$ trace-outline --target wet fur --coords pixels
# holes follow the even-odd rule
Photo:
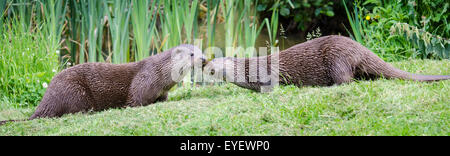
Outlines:
[[[239,78],[239,71],[245,71],[245,82],[231,82],[239,86],[256,91],[260,91],[261,87],[267,84],[260,80],[259,75],[249,75],[249,68],[260,68],[259,65],[256,67],[250,67],[248,63],[250,59],[264,60],[268,62],[268,66],[262,68],[269,72],[270,58],[277,54],[279,58],[279,75],[280,84],[302,86],[328,86],[336,84],[349,83],[356,79],[376,79],[381,77],[390,78],[395,78],[419,81],[432,81],[450,79],[448,75],[439,76],[429,75],[421,75],[413,74],[400,70],[385,62],[368,49],[360,44],[346,37],[333,35],[318,38],[301,44],[296,45],[278,53],[273,55],[249,58],[218,58],[211,61],[206,65],[205,69],[212,68],[216,71],[223,72],[224,76],[222,79],[229,77]],[[225,69],[231,67],[230,64],[241,64],[245,63],[244,69],[240,69],[238,65],[234,66],[234,69]],[[249,82],[249,77],[257,77],[258,82]],[[225,68],[220,70],[221,64],[225,64]]]
[[[49,117],[59,117],[65,114],[81,112],[96,111],[100,111],[112,108],[144,106],[160,101],[166,101],[169,89],[173,87],[177,82],[171,79],[171,73],[172,65],[171,54],[175,52],[179,48],[188,49],[192,51],[182,51],[188,56],[194,51],[196,52],[194,57],[199,57],[194,59],[201,59],[201,61],[205,61],[199,49],[191,45],[182,45],[156,55],[147,58],[139,62],[123,64],[97,63],[87,63],[78,65],[64,70],[54,77],[35,112],[29,119],[30,120],[37,118]],[[0,125],[10,122],[15,120],[0,121]],[[183,59],[187,61],[192,59]],[[175,62],[180,63],[180,60]]]

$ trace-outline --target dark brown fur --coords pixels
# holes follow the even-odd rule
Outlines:
[[[245,70],[245,78],[245,82],[231,82],[239,86],[253,90],[260,91],[261,87],[267,84],[260,81],[259,75],[249,75],[249,60],[254,59],[267,61],[269,66],[271,58],[276,55],[279,56],[279,76],[280,84],[288,85],[292,84],[298,86],[306,85],[307,86],[327,86],[351,82],[355,79],[373,79],[381,77],[390,78],[395,78],[419,81],[432,81],[450,79],[450,76],[442,76],[420,75],[412,74],[398,69],[385,62],[368,49],[360,44],[346,37],[332,35],[319,38],[300,44],[299,44],[273,55],[249,58],[219,58],[213,60],[205,67],[206,71],[213,69],[216,71],[223,72],[224,77],[218,77],[225,80],[226,76],[237,78],[241,75],[235,74]],[[245,69],[240,69],[239,67],[233,67],[236,69],[225,69],[231,64],[241,64],[245,63]],[[248,81],[251,76],[257,77],[258,81],[252,82]],[[222,64],[225,64],[225,68],[220,69]],[[268,67],[262,67],[270,72]]]
[[[182,45],[159,54],[150,57],[138,62],[123,64],[95,63],[87,63],[78,65],[64,70],[54,77],[49,86],[40,104],[33,115],[28,119],[31,120],[36,118],[51,117],[59,117],[65,114],[72,113],[94,111],[100,111],[111,108],[131,107],[148,105],[158,101],[166,101],[168,92],[177,82],[171,79],[171,71],[173,63],[171,56],[179,47],[189,49],[179,54],[188,57],[195,52],[194,58],[186,60],[201,61],[204,63],[205,60],[199,49],[189,45]],[[10,121],[1,121],[0,125],[5,123]]]

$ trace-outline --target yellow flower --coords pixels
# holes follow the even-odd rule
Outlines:
[[[371,18],[368,14],[365,19],[368,20],[372,19]]]

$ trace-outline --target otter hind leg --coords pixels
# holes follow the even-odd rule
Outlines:
[[[353,81],[354,76],[353,69],[350,64],[346,63],[343,61],[338,61],[334,62],[329,69],[330,71],[330,75],[332,79],[333,83],[339,85],[345,83],[349,83]]]
[[[30,120],[32,120],[38,118],[48,118],[59,117],[63,114],[60,108],[60,106],[58,106],[58,104],[57,100],[49,98],[44,98],[46,97],[45,95],[43,99],[41,102],[34,113],[29,119]]]
[[[376,74],[372,74],[365,72],[363,71],[365,70],[357,69],[355,73],[355,76],[354,76],[356,80],[376,80],[380,78],[382,76],[374,75]]]
[[[61,88],[57,88],[50,86],[36,110],[34,114],[29,118],[30,120],[38,118],[49,118],[60,117],[66,114],[73,113],[81,112],[85,112],[92,108],[92,101],[89,100],[90,98],[87,90],[79,85],[70,85],[62,91]]]

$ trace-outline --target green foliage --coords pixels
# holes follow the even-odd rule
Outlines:
[[[240,30],[243,31],[242,35],[237,39],[241,42],[240,45],[245,48],[251,48],[255,47],[256,41],[263,27],[263,23],[259,25],[257,17],[257,13],[256,9],[252,8],[252,7],[257,5],[258,1],[258,0],[252,2],[251,0],[246,0],[242,3],[244,4],[240,3],[244,6],[244,10],[241,13],[241,17],[239,26],[240,26]],[[246,56],[244,57],[253,57],[254,55],[253,51],[246,51],[244,55]]]
[[[106,11],[110,25],[112,44],[113,49],[112,54],[112,63],[120,64],[121,63],[126,63],[130,61],[129,58],[129,24],[131,12],[131,0],[114,0],[111,4],[111,11]],[[104,8],[109,8],[105,0],[104,2]]]
[[[20,5],[13,6],[12,5],[11,10],[15,10],[13,12],[15,17],[20,21],[20,26],[23,31],[28,31],[31,26],[32,22],[31,20],[32,12],[35,10],[34,5],[31,4],[34,2],[29,2],[28,4],[27,0],[17,0],[16,2],[20,4]]]
[[[162,29],[161,37],[163,37],[163,39],[161,45],[163,47],[162,50],[166,50],[179,44],[182,43],[182,28],[183,20],[181,11],[178,8],[180,4],[180,2],[179,1],[171,0],[163,0],[162,2],[164,6],[165,7],[161,10],[165,13],[160,14]]]
[[[81,0],[81,5],[80,7],[82,11],[82,19],[84,19],[83,24],[86,24],[83,29],[87,36],[88,46],[88,56],[87,58],[88,62],[99,62],[97,61],[103,62],[102,52],[101,48],[103,37],[102,32],[103,34],[103,29],[106,22],[105,17],[105,11],[108,10],[105,5],[106,0],[94,0],[96,1],[88,0]],[[85,40],[81,40],[81,43],[84,45]],[[80,62],[82,59],[80,56]]]
[[[235,6],[239,6],[239,1],[224,1],[221,3],[221,8],[225,10],[224,11],[222,11],[222,15],[225,19],[225,37],[224,35],[225,43],[225,47],[234,47],[232,48],[239,46],[234,42],[234,38],[237,37],[235,32],[237,32],[236,27],[235,29],[236,23],[236,17],[234,16],[240,16],[237,13],[238,8]],[[228,48],[224,56],[235,56],[235,50],[229,49]]]
[[[418,28],[405,23],[398,23],[393,25],[390,30],[392,35],[401,35],[405,38],[416,47],[419,47],[414,51],[416,51],[415,55],[420,55],[418,56],[414,56],[412,57],[429,58],[440,58],[449,59],[450,47],[450,40],[441,38],[440,36],[435,36],[428,32],[418,29]]]
[[[208,8],[207,9],[206,13],[207,29],[207,47],[214,47],[215,45],[215,36],[218,12],[219,12],[220,2],[219,0],[208,0],[207,3]],[[208,58],[213,58],[213,52],[207,51],[206,50],[206,54]]]
[[[292,19],[298,23],[298,29],[303,30],[307,27],[304,26],[315,18],[319,18],[323,15],[331,17],[335,15],[334,9],[335,5],[333,1],[321,0],[303,0],[299,1],[299,0],[294,1],[290,0],[261,0],[260,4],[257,5],[257,10],[260,12],[265,12],[272,11],[278,9],[281,16],[287,19]]]
[[[206,4],[207,8],[200,12],[201,13],[206,13],[206,39],[206,47],[215,47],[216,45],[216,41],[215,39],[217,27],[220,4],[221,0],[208,0]],[[207,58],[214,58],[215,56],[213,49],[208,48],[206,49],[205,49],[204,53]]]
[[[446,38],[450,38],[450,25],[449,21],[450,17],[450,3],[446,0],[425,0],[415,1],[409,0],[402,3],[408,7],[408,15],[413,18],[413,22],[407,22],[417,27],[421,27],[425,31]]]
[[[154,46],[151,48],[152,40],[154,44],[154,37],[156,29],[156,20],[157,16],[156,13],[159,12],[160,3],[155,1],[147,0],[133,0],[132,3],[134,4],[132,10],[132,16],[131,14],[133,28],[134,40],[136,47],[135,56],[135,61],[139,61],[149,56],[150,49],[151,49],[155,48]]]
[[[279,10],[278,6],[280,5],[274,5],[271,10],[272,10],[272,15],[270,20],[270,22],[268,18],[264,19],[264,21],[266,24],[267,30],[269,35],[270,45],[271,46],[275,47],[278,45],[277,34],[279,23]],[[279,1],[278,0],[275,4],[279,3]]]
[[[6,21],[7,23],[11,23],[11,25],[3,25],[1,26],[4,31],[0,38],[0,98],[5,98],[14,103],[18,103],[17,107],[36,106],[43,95],[45,91],[45,87],[49,85],[51,78],[59,71],[58,64],[58,51],[46,47],[53,41],[47,39],[45,33],[38,31],[34,32],[24,31],[23,30],[18,21],[15,20],[10,22]]]
[[[365,34],[364,30],[365,30],[367,23],[363,18],[361,15],[361,8],[358,7],[358,5],[354,5],[353,12],[349,12],[349,9],[347,8],[345,0],[343,0],[343,2],[347,15],[349,22],[351,27],[352,33],[349,32],[350,35],[352,39],[362,44],[364,44],[363,37],[364,39]]]
[[[16,34],[23,33],[20,37],[26,35],[36,36],[44,41],[30,44],[42,44],[47,52],[57,52],[61,51],[60,64],[70,61],[68,65],[89,62],[104,62],[121,63],[141,60],[146,57],[184,43],[201,45],[192,40],[198,38],[205,40],[205,47],[215,46],[248,48],[256,46],[257,39],[263,27],[267,28],[268,39],[267,46],[279,47],[279,41],[284,46],[286,32],[281,23],[287,20],[296,22],[299,29],[305,29],[313,19],[321,19],[336,16],[338,3],[334,1],[318,0],[314,1],[306,0],[299,1],[285,0],[242,0],[238,1],[204,0],[181,1],[176,0],[27,0],[0,0],[0,34],[12,33],[13,29]],[[426,0],[422,1],[406,0],[391,1],[383,0],[368,0],[363,2],[358,1],[354,3],[350,2],[344,4],[356,4],[346,9],[351,28],[348,29],[353,38],[367,47],[387,61],[393,61],[411,58],[448,58],[449,46],[448,42],[450,26],[448,22],[449,12],[449,4],[444,0]],[[17,94],[27,92],[25,87],[13,93],[4,86],[5,95],[17,100]],[[253,51],[233,51],[227,56],[254,56]],[[3,41],[10,50],[15,51],[12,46]],[[17,101],[38,101],[24,98]],[[309,39],[319,36],[313,32]],[[209,58],[213,58],[211,52],[206,52]],[[223,41],[225,45],[219,45]],[[37,96],[27,96],[32,97],[41,98]]]
[[[59,0],[42,0],[38,6],[41,6],[41,8],[44,8],[43,15],[43,21],[44,25],[43,30],[44,36],[46,36],[49,43],[45,46],[49,49],[48,50],[53,52],[58,51],[61,43],[61,35],[64,27],[65,21],[65,16],[67,8],[67,4],[65,1]],[[28,14],[26,15],[31,15],[31,12]],[[31,19],[31,18],[27,20],[33,21]],[[29,30],[29,28],[25,29],[23,30]],[[19,23],[23,23],[22,21]]]
[[[7,2],[9,1],[4,0],[2,1],[0,1],[0,25],[3,26],[4,22],[4,18],[6,14],[7,6]],[[3,32],[3,28],[1,26],[0,28],[0,34],[4,33]]]
[[[311,32],[307,34],[307,38],[306,38],[308,41],[313,39],[321,37],[322,35],[319,27],[315,30],[314,30]]]
[[[376,53],[386,61],[393,61],[411,58],[438,58],[436,59],[448,58],[446,47],[447,46],[445,36],[441,37],[437,34],[446,34],[444,33],[435,33],[437,29],[444,30],[443,32],[449,31],[440,28],[445,28],[440,24],[434,25],[426,19],[431,17],[422,16],[418,14],[424,7],[418,7],[415,1],[386,1],[368,0],[363,3],[356,1],[353,6],[355,11],[347,13],[352,29],[352,37],[357,41],[361,43]],[[443,17],[449,13],[446,12],[442,13],[440,9],[434,10],[436,17]],[[437,23],[447,23],[446,19],[442,19]],[[406,27],[400,23],[408,23]],[[440,4],[440,1],[436,1],[436,4]],[[444,4],[441,5],[445,8]],[[433,7],[431,4],[429,7]],[[419,19],[423,17],[423,20]]]
[[[254,50],[246,48],[254,48],[257,37],[260,33],[263,27],[262,24],[260,26],[257,17],[257,13],[253,6],[257,5],[258,1],[246,0],[244,1],[225,1],[220,5],[226,9],[222,12],[225,22],[225,37],[224,35],[225,43],[225,47],[230,47],[234,49],[227,49],[225,56],[250,57],[254,56]],[[274,15],[278,16],[277,11]]]

